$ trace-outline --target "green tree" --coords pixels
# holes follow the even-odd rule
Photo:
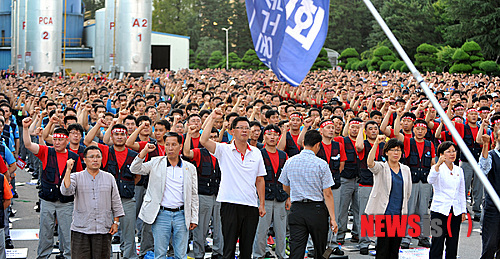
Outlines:
[[[449,46],[443,46],[442,45],[436,54],[438,59],[438,61],[439,71],[446,72],[450,69],[449,68],[453,65],[453,58],[452,58],[456,50],[456,49]]]
[[[202,0],[198,1],[200,6],[199,13],[201,30],[200,37],[205,37],[218,40],[225,43],[225,31],[222,30],[222,28],[227,28],[232,25],[232,16],[233,11],[230,4],[229,0]],[[240,11],[244,11],[244,9]]]
[[[95,17],[95,11],[105,7],[105,1],[103,0],[83,0],[83,2],[85,6],[85,12],[87,13],[88,11],[89,16],[86,15],[88,14],[85,14],[85,19],[94,19]]]
[[[455,51],[455,53],[452,58],[455,62],[453,66],[450,68],[449,72],[452,73],[469,73],[472,71],[472,67],[470,64],[470,57],[465,51],[460,48]]]
[[[425,42],[432,44],[442,42],[440,33],[435,31],[435,20],[433,15],[434,11],[430,1],[418,0],[386,0],[381,8],[379,9],[380,13],[395,36],[410,57],[415,55],[417,47],[421,44]],[[373,32],[371,33],[368,41],[369,45],[373,46],[387,38],[385,34],[381,29],[377,22],[373,22]]]
[[[485,72],[479,69],[480,65],[484,60],[483,55],[481,52],[481,47],[477,43],[473,41],[469,41],[464,43],[461,48],[464,51],[470,56],[470,63],[473,69],[474,70],[470,73],[476,74],[483,73]]]
[[[326,70],[332,68],[332,66],[328,58],[328,54],[326,50],[323,47],[320,52],[311,69],[312,70]]]
[[[341,61],[338,65],[344,68],[351,70],[352,69],[351,66],[353,65],[348,63],[358,62],[359,60],[359,53],[353,48],[348,48],[341,52],[341,53],[338,59],[342,60]],[[346,67],[349,65],[349,68]]]
[[[196,59],[196,64],[194,67],[194,68],[203,69],[207,68],[208,58],[209,60],[209,55],[203,50],[202,50],[197,54]]]
[[[437,58],[436,54],[439,50],[437,48],[429,44],[424,43],[417,47],[417,54],[415,54],[415,58],[416,60],[415,65],[419,70],[424,71],[435,71],[438,61],[437,63]]]
[[[230,24],[233,28],[229,32],[230,52],[235,52],[239,56],[243,56],[247,50],[254,47],[249,27],[248,19],[245,5],[245,1],[233,1],[231,5],[231,12],[232,18],[230,18]]]
[[[266,69],[267,67],[261,62],[256,53],[254,49],[250,49],[245,52],[245,53],[241,60],[240,64],[240,68],[243,69],[251,69],[255,70],[262,69]]]
[[[223,60],[223,57],[221,51],[216,51],[212,52],[210,57],[207,63],[208,67],[214,69],[212,68],[217,68],[219,63]]]
[[[376,49],[375,49],[373,53],[373,57],[368,63],[368,70],[371,71],[379,71],[384,72],[389,70],[391,65],[393,64],[393,62],[397,61],[397,58],[392,50],[388,47],[384,46],[381,46]]]
[[[196,53],[197,56],[201,51],[205,52],[207,56],[206,61],[208,62],[209,55],[215,51],[220,51],[221,53],[225,51],[225,47],[222,41],[206,37],[202,37],[198,43],[198,47],[195,53]]]
[[[463,42],[467,40],[472,40],[476,42],[482,47],[482,51],[486,59],[498,60],[500,53],[500,22],[500,1],[482,0],[446,0],[446,14],[454,23],[446,27],[444,37],[448,44],[458,41]]]
[[[189,66],[192,70],[196,65],[196,57],[195,53],[191,48],[189,51]]]

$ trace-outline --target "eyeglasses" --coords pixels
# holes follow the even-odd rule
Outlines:
[[[248,127],[235,127],[235,129],[242,130],[250,130],[250,128]]]

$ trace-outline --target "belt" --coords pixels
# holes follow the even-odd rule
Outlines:
[[[301,200],[300,200],[292,202],[293,203],[320,203],[324,201],[316,201],[308,199],[303,199]]]
[[[184,206],[181,206],[177,208],[169,208],[161,206],[160,205],[160,210],[164,210],[168,211],[175,212],[179,211],[184,210]]]

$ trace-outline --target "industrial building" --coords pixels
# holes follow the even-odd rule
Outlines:
[[[95,20],[84,21],[85,8],[81,0],[0,0],[0,69],[14,69],[18,72],[25,70],[46,74],[59,72],[66,73],[85,73],[97,71],[109,72],[113,75],[117,76],[129,73],[136,75],[143,75],[152,69],[160,69],[164,68],[174,70],[189,68],[189,37],[157,32],[152,32],[152,0],[105,0],[105,8],[96,11]]]

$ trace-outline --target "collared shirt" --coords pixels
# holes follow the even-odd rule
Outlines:
[[[221,143],[216,143],[215,153],[213,155],[218,159],[221,172],[221,179],[220,186],[217,198],[217,202],[225,202],[250,206],[254,207],[258,207],[258,200],[256,186],[256,181],[257,177],[267,175],[265,168],[263,159],[260,150],[247,144],[247,149],[244,155],[237,150],[234,142],[229,144]]]
[[[165,188],[163,193],[163,197],[161,202],[161,206],[168,208],[172,208],[172,209],[180,207],[184,205],[183,186],[184,185],[183,181],[184,179],[182,167],[182,161],[179,157],[179,161],[177,165],[173,166],[170,163],[167,158],[167,168],[166,173]]]
[[[485,175],[489,175],[488,174],[492,167],[492,158],[490,152],[488,152],[488,156],[489,157],[485,158],[481,155],[479,159],[479,166],[482,170]],[[496,153],[500,158],[500,152],[497,150],[499,149],[493,149]]]
[[[290,186],[290,196],[292,202],[307,199],[315,201],[324,201],[323,190],[329,188],[334,185],[333,178],[329,166],[326,161],[316,156],[312,150],[302,150],[299,154],[294,156],[287,160],[281,173],[279,180],[283,185]]]
[[[438,168],[433,165],[428,176],[428,183],[432,184],[434,192],[430,210],[445,215],[449,214],[451,207],[453,207],[453,211],[456,216],[466,212],[465,185],[464,174],[462,169],[454,164],[452,170],[444,163]]]
[[[63,183],[60,187],[61,193],[66,196],[75,195],[74,203],[73,220],[71,226],[71,230],[86,234],[104,234],[108,233],[113,223],[113,217],[125,216],[115,178],[112,174],[101,170],[94,178],[86,169],[82,171],[70,175],[71,183],[67,189]]]

